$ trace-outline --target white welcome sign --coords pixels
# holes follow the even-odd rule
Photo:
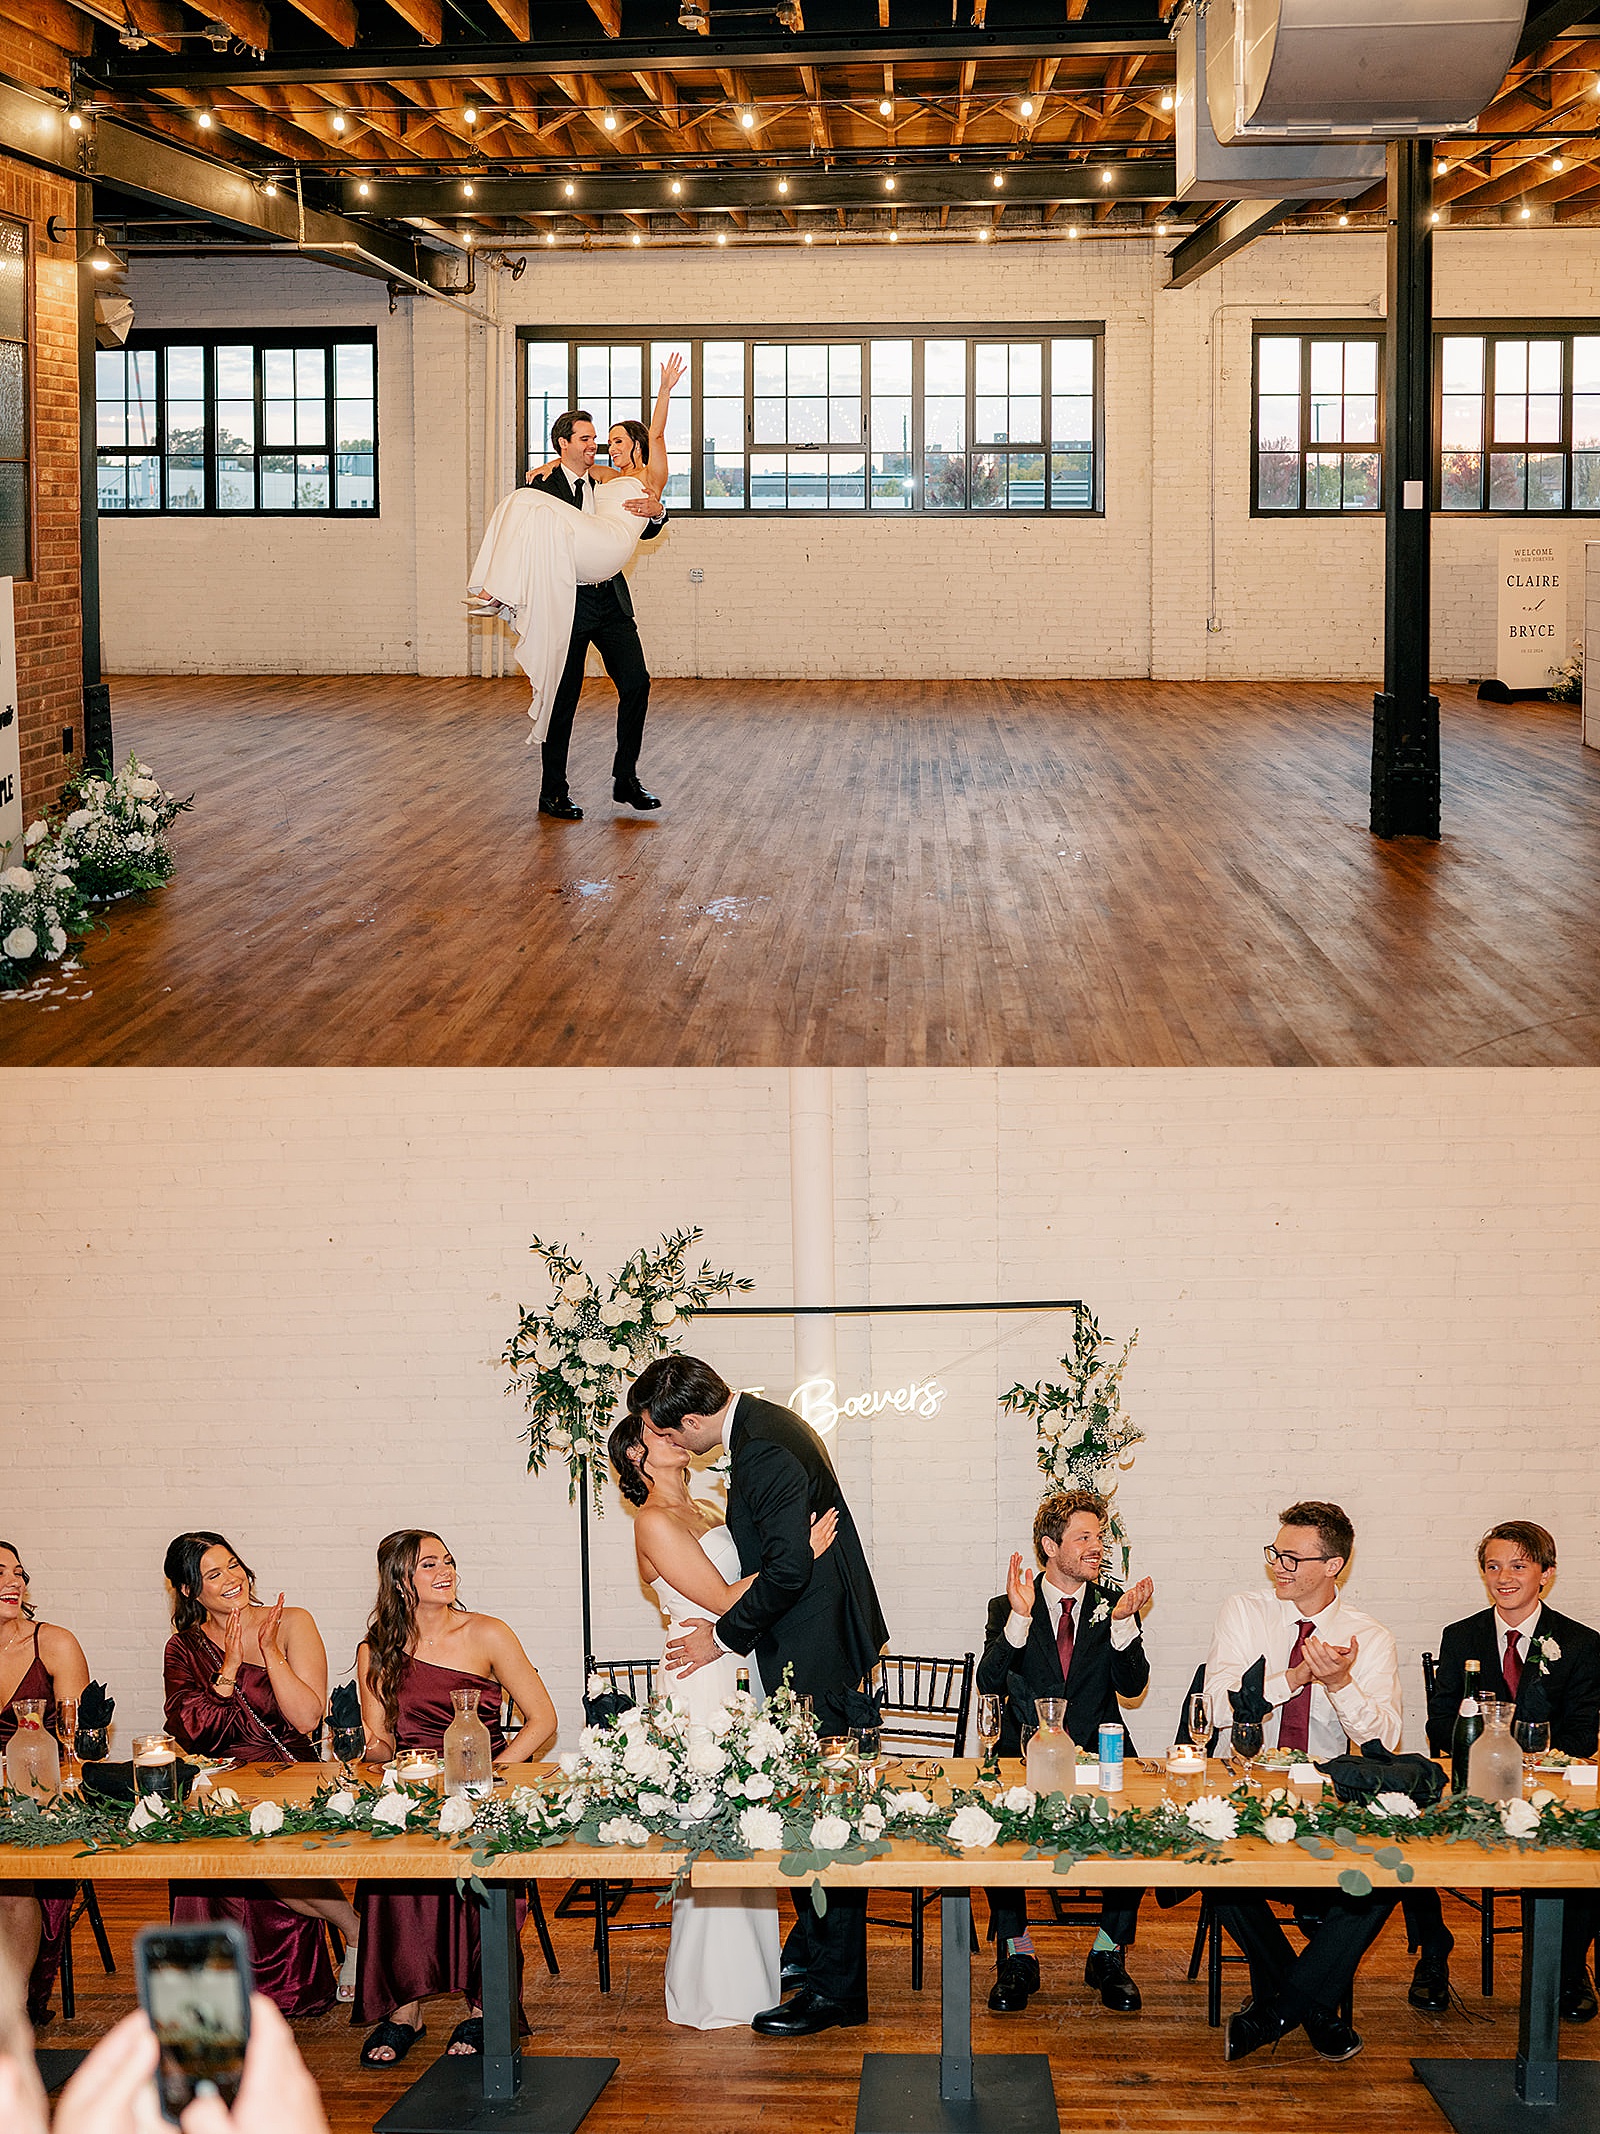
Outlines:
[[[1565,543],[1547,535],[1505,534],[1500,539],[1496,675],[1508,689],[1538,689],[1549,685],[1553,671],[1567,656]]]
[[[19,721],[13,591],[13,579],[9,577],[0,578],[0,851],[12,844],[19,848],[24,829],[21,794]]]

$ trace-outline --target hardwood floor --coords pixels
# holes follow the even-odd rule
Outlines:
[[[1315,2059],[1302,2034],[1231,2069],[1222,2062],[1222,2034],[1204,2023],[1204,1983],[1185,1980],[1196,1905],[1163,1914],[1146,1901],[1132,1967],[1144,1995],[1144,2013],[1132,2018],[1108,2014],[1082,1985],[1085,1929],[1038,1927],[1045,1989],[1021,2017],[993,2017],[984,2009],[991,1957],[974,1959],[974,2050],[1049,2053],[1063,2125],[1152,2134],[1204,2134],[1247,2125],[1253,2134],[1296,2134],[1330,2124],[1347,2134],[1441,2134],[1447,2125],[1409,2070],[1409,2057],[1503,2058],[1515,2052],[1517,1942],[1501,1943],[1495,1998],[1484,2001],[1477,1991],[1475,1921],[1448,1895],[1445,1911],[1459,1939],[1452,1972],[1465,2004],[1447,2017],[1421,2016],[1404,2001],[1411,1967],[1397,1913],[1367,1960],[1357,1981],[1355,2015],[1367,2049],[1353,2062],[1332,2067]],[[906,1936],[875,1927],[870,1935],[874,2017],[869,2027],[790,2044],[759,2040],[744,2030],[697,2034],[668,2026],[661,2001],[665,1934],[628,1932],[613,1938],[613,1993],[602,1998],[582,1922],[551,1920],[562,1976],[549,1980],[528,1933],[529,2052],[615,2053],[622,2067],[585,2122],[585,2134],[737,2134],[778,2124],[795,2134],[849,2134],[862,2052],[929,2050],[937,2034],[939,1979],[936,1939],[931,1940],[924,1991],[911,1993]],[[334,2134],[365,2131],[443,2043],[459,2010],[440,2000],[430,2007],[428,2032],[399,2076],[364,2072],[343,2011],[296,2025],[302,2051],[321,2085]],[[106,1979],[87,1931],[78,1930],[78,2017],[49,2024],[40,2044],[87,2045],[131,2005],[130,1934],[150,1913],[149,1891],[104,1883],[99,1887],[119,1972]],[[1562,2026],[1562,2055],[1592,2059],[1600,2042],[1594,2031]],[[1224,1970],[1223,2009],[1235,2008],[1247,1994],[1244,1969]]]
[[[589,818],[569,826],[536,817],[538,755],[523,746],[522,683],[360,678],[123,680],[113,688],[119,757],[132,747],[197,807],[175,830],[181,871],[166,892],[118,908],[74,977],[44,1001],[0,1001],[0,1061],[46,1064],[1563,1064],[1600,1062],[1600,756],[1581,749],[1575,710],[1444,695],[1445,841],[1379,843],[1366,830],[1371,693],[1350,687],[1115,683],[786,684],[658,682],[643,771],[666,805],[650,818],[612,808],[608,778],[614,698],[594,684],[579,715],[572,782]]]

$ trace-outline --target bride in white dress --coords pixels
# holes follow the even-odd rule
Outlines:
[[[580,510],[538,489],[521,488],[504,498],[492,513],[469,578],[469,611],[481,616],[503,615],[517,633],[516,660],[528,676],[532,689],[530,741],[544,739],[570,644],[578,585],[607,582],[625,568],[652,513],[658,509],[669,473],[665,436],[670,395],[685,368],[676,354],[663,365],[644,464],[636,473],[594,468],[593,510]],[[637,499],[648,499],[650,512],[638,513],[631,506]]]
[[[636,1506],[635,1547],[641,1575],[655,1593],[672,1638],[687,1617],[721,1616],[754,1580],[741,1575],[738,1552],[724,1524],[688,1492],[689,1450],[644,1440],[638,1419],[628,1416],[612,1433],[608,1448],[624,1498]],[[703,1891],[675,1900],[665,1979],[668,2020],[699,2030],[748,2025],[754,2015],[780,2000],[780,1933],[775,1892],[732,1890]],[[737,1673],[749,1663],[726,1653],[714,1663],[669,1683],[659,1677],[668,1695],[694,1719],[703,1719],[735,1693]],[[833,1542],[837,1515],[831,1511],[812,1523],[812,1552],[821,1555]]]

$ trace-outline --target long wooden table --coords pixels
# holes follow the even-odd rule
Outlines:
[[[831,1866],[815,1878],[830,1887],[925,1888],[939,1892],[942,1963],[940,2051],[935,2055],[865,2055],[856,2134],[1056,2134],[1059,2125],[1046,2055],[972,2055],[969,1898],[974,1887],[1257,1889],[1336,1886],[1341,1871],[1360,1864],[1381,1891],[1399,1886],[1362,1853],[1317,1860],[1299,1848],[1231,1840],[1217,1859],[1088,1859],[1059,1876],[1050,1857],[1026,1860],[1018,1847],[952,1857],[926,1844],[899,1841],[880,1859]],[[1412,2065],[1457,2133],[1591,2134],[1600,2120],[1600,2065],[1559,2063],[1558,2010],[1563,1892],[1600,1886],[1600,1853],[1486,1849],[1434,1840],[1405,1843],[1415,1887],[1489,1887],[1521,1893],[1524,1919],[1518,2052],[1513,2062],[1417,2060]],[[481,2060],[439,2058],[375,2124],[382,2134],[453,2134],[461,2128],[498,2128],[506,2134],[573,2134],[618,2065],[615,2059],[523,2055],[518,2011],[514,1884],[530,1880],[659,1880],[683,1857],[654,1839],[642,1849],[568,1845],[498,1858],[483,1879],[489,1895],[482,1922],[485,2047]],[[77,1858],[75,1848],[0,1849],[0,1880],[192,1881],[453,1880],[468,1867],[467,1854],[419,1832],[376,1841],[358,1830],[347,1837],[143,1845]],[[702,1858],[691,1871],[694,1888],[796,1888],[772,1853],[738,1861]],[[226,1777],[242,1798],[305,1801],[329,1776],[326,1766],[305,1765],[269,1773],[253,1766]],[[1227,1790],[1229,1776],[1214,1764],[1205,1781],[1178,1786],[1131,1766],[1116,1805],[1143,1806]],[[977,1767],[970,1761],[945,1765],[945,1783],[969,1784]]]

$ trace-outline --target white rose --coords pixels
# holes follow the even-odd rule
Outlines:
[[[1276,1815],[1265,1819],[1262,1826],[1262,1833],[1269,1843],[1280,1845],[1293,1841],[1297,1833],[1297,1825],[1294,1816]]]
[[[567,1330],[576,1324],[577,1314],[571,1305],[563,1302],[554,1306],[549,1315],[550,1325],[559,1330]]]
[[[153,779],[145,777],[136,777],[127,781],[126,791],[135,798],[147,799],[156,797],[160,791],[159,783]]]
[[[137,811],[139,820],[147,828],[153,828],[156,822],[156,815],[154,809],[147,804],[141,804]]]
[[[131,831],[127,835],[125,841],[127,848],[130,852],[141,852],[147,848],[151,841],[143,832]]]
[[[811,1825],[810,1836],[811,1845],[818,1850],[837,1850],[848,1844],[852,1835],[850,1823],[842,1816],[829,1813],[816,1818]]]
[[[324,1806],[326,1813],[340,1820],[348,1820],[355,1810],[356,1796],[348,1790],[339,1790],[330,1795]]]
[[[601,1823],[598,1829],[598,1839],[603,1844],[620,1844],[641,1845],[648,1840],[649,1832],[643,1825],[625,1816],[620,1816]]]
[[[628,1365],[631,1359],[629,1351],[624,1347],[617,1346],[610,1349],[608,1353],[611,1363],[619,1368]]]
[[[947,1830],[951,1841],[965,1849],[983,1848],[993,1844],[999,1834],[999,1824],[988,1812],[975,1804],[967,1804],[952,1817]]]
[[[37,951],[37,938],[33,930],[22,924],[9,931],[0,943],[0,948],[8,959],[19,962],[26,961]]]
[[[782,1817],[777,1811],[758,1807],[751,1807],[743,1810],[738,1819],[741,1839],[752,1850],[770,1850],[781,1846],[784,1834]]]
[[[81,830],[89,824],[92,818],[89,810],[81,808],[70,813],[65,821],[64,828],[70,831]]]
[[[1530,1797],[1530,1805],[1537,1810],[1541,1811],[1556,1801],[1558,1797],[1548,1789],[1541,1788],[1535,1791]]]
[[[874,1802],[869,1801],[860,1811],[858,1818],[858,1826],[861,1834],[865,1839],[874,1840],[881,1834],[886,1820],[882,1809]]]
[[[674,1306],[669,1302],[657,1302],[651,1306],[651,1319],[656,1326],[663,1327],[671,1325],[677,1315]]]
[[[599,1369],[608,1365],[611,1359],[611,1348],[607,1341],[596,1339],[585,1339],[578,1344],[578,1353],[584,1362],[594,1369]]]
[[[674,1310],[679,1313],[688,1312],[692,1307],[692,1300],[686,1293],[675,1293],[671,1300]]]
[[[414,1804],[411,1798],[396,1790],[385,1795],[372,1810],[372,1823],[376,1826],[391,1827],[399,1831],[405,1828]]]
[[[1001,1796],[999,1804],[1011,1813],[1020,1814],[1030,1813],[1036,1805],[1036,1794],[1025,1786],[1017,1786],[1010,1789]]]
[[[533,1351],[534,1360],[541,1370],[553,1369],[561,1359],[563,1353],[559,1346],[546,1335],[540,1335],[535,1341]]]
[[[885,1799],[885,1805],[891,1816],[908,1816],[914,1818],[923,1818],[935,1813],[934,1804],[922,1791],[913,1789],[889,1794]]]
[[[744,1798],[753,1802],[768,1798],[774,1790],[774,1783],[770,1775],[764,1771],[755,1771],[745,1778],[742,1783],[742,1792]]]
[[[1517,1798],[1501,1803],[1500,1816],[1503,1828],[1508,1836],[1517,1839],[1529,1837],[1538,1831],[1540,1819],[1539,1812],[1530,1802]]]
[[[0,872],[0,890],[13,890],[24,893],[32,890],[34,886],[34,874],[30,869],[20,866],[11,866]]]
[[[1406,1820],[1419,1818],[1422,1812],[1419,1806],[1409,1795],[1393,1792],[1385,1792],[1378,1795],[1372,1805],[1375,1811],[1397,1819]]]
[[[445,1799],[439,1812],[437,1828],[441,1836],[455,1835],[471,1828],[475,1814],[475,1803],[471,1797],[463,1794],[450,1796]]]
[[[25,850],[30,849],[47,835],[47,824],[42,820],[37,820],[26,828],[23,841]]]
[[[622,1755],[622,1767],[626,1774],[639,1780],[658,1776],[658,1751],[648,1739],[636,1737],[627,1742]],[[670,1763],[668,1773],[662,1776],[670,1776]]]
[[[715,1778],[725,1769],[728,1761],[727,1753],[714,1741],[709,1738],[703,1741],[692,1741],[687,1751],[686,1760],[689,1768],[698,1775]]]
[[[785,1745],[783,1734],[769,1721],[763,1719],[755,1722],[749,1732],[746,1747],[749,1760],[756,1765],[761,1765],[782,1754]]]
[[[599,1305],[598,1315],[601,1325],[612,1329],[625,1322],[628,1316],[627,1309],[613,1297]]]
[[[571,1303],[581,1302],[592,1294],[592,1286],[587,1276],[580,1272],[567,1276],[562,1284],[562,1296]]]
[[[1548,1661],[1559,1661],[1561,1657],[1561,1648],[1554,1638],[1546,1636],[1539,1640],[1541,1658]]]
[[[233,1810],[242,1805],[239,1795],[232,1788],[209,1786],[210,1804],[214,1809]]]
[[[664,1814],[672,1805],[667,1796],[652,1790],[644,1790],[637,1795],[637,1806],[642,1813],[652,1815]]]
[[[1237,1835],[1238,1821],[1237,1812],[1233,1805],[1219,1796],[1208,1796],[1186,1804],[1184,1811],[1187,1820],[1202,1835],[1219,1843]]]
[[[682,1825],[689,1825],[705,1819],[712,1811],[716,1804],[716,1796],[708,1790],[696,1793],[686,1802],[676,1808],[676,1819]]]
[[[128,1819],[128,1828],[133,1831],[143,1830],[153,1823],[165,1819],[167,1812],[165,1804],[159,1797],[140,1795]]]
[[[50,948],[48,952],[50,960],[55,960],[63,953],[67,944],[66,932],[57,925],[50,927]]]
[[[250,1812],[249,1828],[252,1835],[271,1836],[282,1828],[284,1821],[284,1811],[280,1804],[270,1800],[257,1803]]]

